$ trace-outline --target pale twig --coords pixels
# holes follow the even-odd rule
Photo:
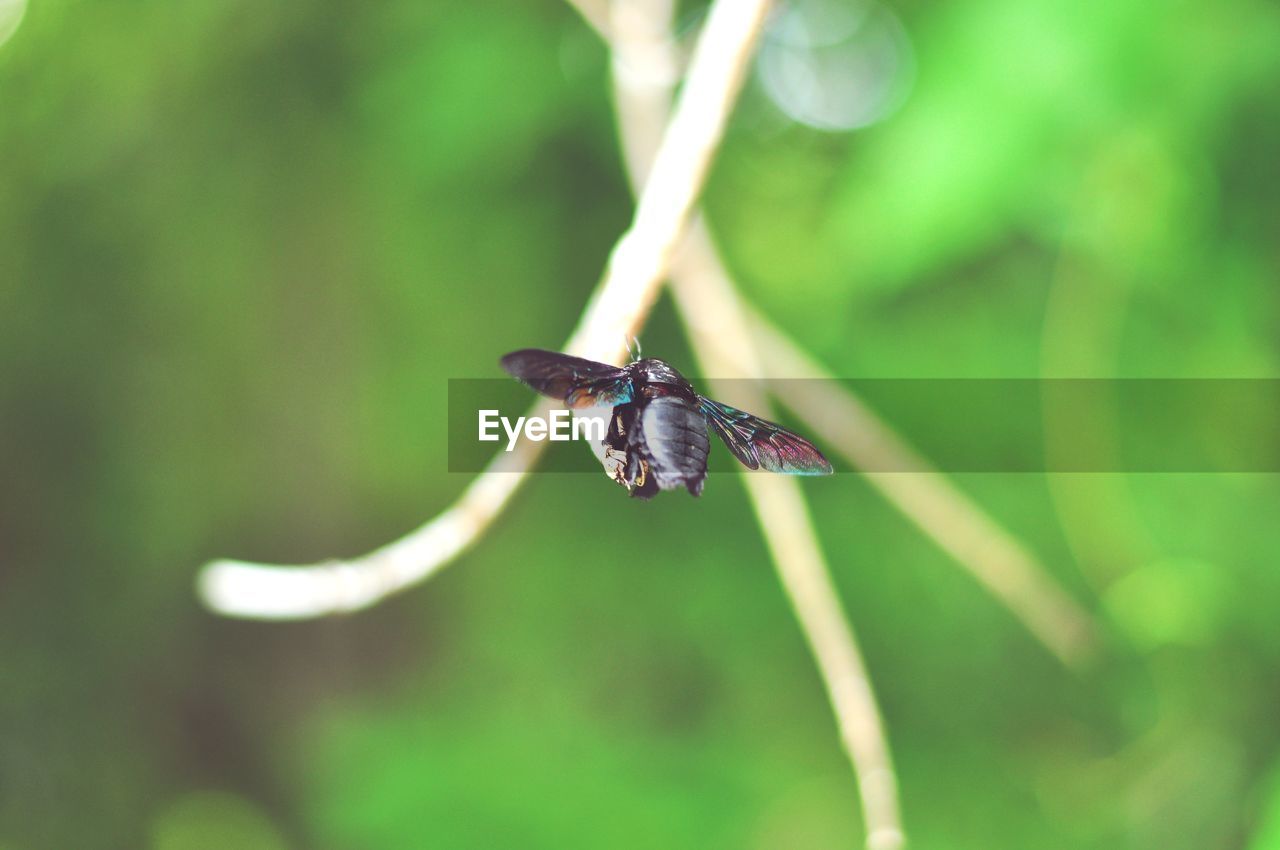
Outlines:
[[[568,5],[578,12],[578,13],[589,26],[608,43],[608,35],[612,29],[609,24],[610,9],[608,0],[568,0]]]
[[[815,658],[829,696],[842,740],[859,783],[868,848],[883,850],[900,847],[903,842],[896,781],[880,714],[856,639],[840,605],[800,487],[794,479],[766,474],[746,476],[744,481],[778,573]],[[700,218],[694,220],[672,270],[673,294],[702,372],[721,376],[710,385],[717,397],[767,417],[769,404],[757,382],[725,380],[736,377],[761,378],[759,362],[733,286]],[[670,90],[676,76],[670,29],[671,0],[614,0],[613,9],[614,90],[623,145],[633,186],[643,185],[645,169],[655,149],[670,106]]]
[[[782,581],[822,674],[846,751],[854,767],[861,796],[867,847],[873,850],[891,850],[904,844],[896,781],[883,724],[865,665],[848,619],[843,612],[798,482],[787,476],[753,472],[743,479]],[[731,378],[760,378],[760,362],[733,286],[700,219],[693,222],[686,248],[673,270],[673,293],[703,373],[723,376],[710,384],[715,397],[767,418],[771,415],[761,382]]]
[[[564,350],[600,361],[617,362],[625,353],[626,340],[640,329],[655,299],[700,191],[760,34],[769,6],[768,0],[716,0],[710,11],[691,59],[686,80],[637,205],[632,225],[614,247],[605,274]],[[540,442],[496,458],[449,509],[407,536],[360,558],[298,567],[289,567],[222,560],[206,565],[198,581],[201,594],[209,608],[226,615],[267,619],[307,618],[362,608],[429,577],[474,542],[505,505],[539,453]]]

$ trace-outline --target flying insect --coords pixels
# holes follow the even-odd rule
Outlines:
[[[705,480],[710,443],[707,430],[713,430],[742,464],[750,469],[801,475],[824,475],[832,473],[832,466],[813,444],[779,425],[698,394],[687,379],[667,362],[654,358],[639,359],[621,368],[548,350],[526,349],[506,354],[500,361],[505,371],[534,390],[574,408],[612,407],[604,443],[604,464],[608,474],[638,499],[652,499],[659,491],[685,488],[695,497],[701,493]]]

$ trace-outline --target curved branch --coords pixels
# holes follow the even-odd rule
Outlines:
[[[883,724],[865,665],[851,626],[842,609],[799,484],[793,478],[766,474],[745,476],[743,480],[779,576],[817,664],[830,701],[844,747],[858,781],[868,849],[895,850],[904,844],[896,781]],[[769,405],[758,383],[730,378],[759,378],[763,373],[738,297],[701,219],[695,219],[672,271],[672,292],[702,373],[721,377],[711,383],[715,396],[769,419]],[[633,185],[641,185],[668,111],[676,63],[670,35],[671,0],[615,0],[612,32],[628,35],[613,39],[614,91],[622,140]]]
[[[648,315],[704,183],[769,9],[769,0],[715,0],[690,62],[686,81],[637,204],[632,227],[617,241],[603,278],[564,350],[594,360],[617,362],[625,353],[626,340],[640,329]],[[404,538],[357,559],[291,567],[222,560],[206,565],[199,578],[199,591],[207,607],[224,615],[265,619],[308,618],[363,608],[431,576],[469,546],[503,508],[539,454],[540,444],[495,460],[449,509]]]
[[[865,664],[851,626],[841,607],[799,483],[791,477],[765,473],[742,476],[783,585],[813,653],[827,691],[845,749],[854,768],[860,793],[869,850],[895,850],[905,844],[896,780],[883,723]],[[772,419],[761,383],[731,378],[759,378],[760,360],[740,302],[700,219],[691,228],[687,249],[673,271],[673,293],[703,373],[723,376],[710,384],[717,398]]]

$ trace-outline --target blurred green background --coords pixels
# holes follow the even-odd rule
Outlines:
[[[698,502],[677,493],[639,505],[602,477],[538,475],[480,544],[432,582],[361,614],[314,623],[260,624],[216,619],[193,596],[196,566],[219,554],[292,563],[360,553],[404,533],[452,501],[469,478],[445,472],[445,388],[448,377],[495,377],[502,352],[564,340],[631,210],[613,131],[606,51],[567,6],[547,0],[346,4],[41,0],[0,48],[0,849],[720,848],[827,850],[861,843],[855,792],[816,673],[733,478],[713,479]],[[770,33],[705,198],[712,225],[744,290],[838,374],[852,377],[1277,376],[1280,346],[1280,9],[1262,0],[958,0],[805,5]],[[1274,476],[962,476],[957,482],[1035,550],[1105,626],[1107,645],[1090,671],[1069,673],[992,599],[853,475],[804,483],[835,577],[863,643],[890,731],[913,848],[1280,849],[1280,537]],[[646,353],[693,366],[665,300],[642,338]],[[4,0],[0,38],[22,8]],[[699,10],[679,13],[688,39]]]

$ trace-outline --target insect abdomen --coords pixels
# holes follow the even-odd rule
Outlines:
[[[669,396],[651,399],[640,412],[639,447],[660,489],[667,490],[683,486],[695,495],[700,493],[705,476],[709,446],[705,417],[692,401],[680,397]]]

